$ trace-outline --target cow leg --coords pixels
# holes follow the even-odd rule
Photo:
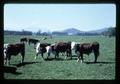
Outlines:
[[[21,59],[22,57],[21,62],[22,64],[24,61],[25,52],[23,51],[21,54]]]
[[[72,59],[72,52],[69,53],[70,59]]]
[[[82,64],[83,62],[83,53],[80,53],[81,61]]]
[[[10,65],[10,61],[11,57],[10,54],[6,59],[7,66],[8,65]]]
[[[47,58],[48,59],[50,55],[50,54],[49,52]]]
[[[56,58],[56,53],[55,55],[55,60]]]
[[[77,62],[81,61],[79,62],[83,63],[83,53],[79,52],[77,52],[78,58]],[[80,59],[81,59],[81,60],[80,61]]]
[[[57,57],[59,57],[59,51],[57,54]]]
[[[34,42],[34,49],[36,49],[36,44]]]
[[[7,61],[6,57],[4,60],[4,64],[6,64],[6,59]]]
[[[95,59],[94,62],[95,64],[97,62],[98,54],[94,52]]]
[[[66,58],[67,60],[68,54],[68,52],[66,52],[65,60]]]
[[[37,57],[39,53],[36,53],[36,55],[34,59],[36,60]]]
[[[41,55],[44,61],[43,53],[41,53]]]
[[[29,45],[29,41],[27,41],[28,46]]]
[[[55,58],[56,60],[56,56],[57,58],[58,56],[59,55],[57,51],[55,54]]]
[[[81,61],[80,60],[80,56],[78,56],[77,62]]]
[[[27,43],[30,45],[30,42]]]
[[[7,62],[7,58],[4,54],[4,64],[8,63]]]
[[[81,61],[80,60],[80,53],[78,52],[76,52],[78,57],[77,62]]]

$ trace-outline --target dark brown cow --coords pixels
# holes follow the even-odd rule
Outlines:
[[[83,54],[87,54],[88,55],[93,52],[95,57],[94,63],[95,62],[97,62],[97,59],[99,55],[99,43],[97,42],[92,42],[94,43],[90,43],[76,44],[75,47],[75,53],[77,53],[78,58],[77,62],[78,60],[78,63],[81,57],[81,63],[83,60]]]
[[[36,39],[33,39],[29,38],[28,41],[29,46],[31,43],[34,44],[34,49],[35,47],[35,45],[40,41]]]
[[[71,42],[60,42],[58,43],[54,44],[56,45],[50,46],[52,47],[52,51],[56,52],[55,53],[55,58],[59,56],[59,53],[65,53],[66,51],[67,57],[69,57],[67,56],[71,57],[72,60],[72,58],[71,53],[72,55],[71,48]]]
[[[21,37],[20,42],[27,42],[29,40],[25,37],[23,38],[22,39]]]
[[[52,45],[48,43],[37,43],[36,49],[36,53],[35,60],[39,53],[40,54],[41,54],[42,57],[44,60],[43,55],[47,50],[46,47]]]
[[[18,43],[14,44],[8,44],[4,51],[5,59],[5,64],[6,62],[8,66],[8,62],[10,65],[10,60],[12,55],[16,56],[17,55],[20,53],[22,56],[22,60],[21,61],[23,64],[25,53],[25,44],[23,43]]]

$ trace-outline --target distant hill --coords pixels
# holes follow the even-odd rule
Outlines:
[[[64,30],[61,32],[67,33],[69,35],[73,35],[78,33],[82,33],[84,32],[74,28],[69,28],[69,29]]]
[[[76,29],[76,28],[69,28],[61,31],[53,31],[53,32],[51,32],[52,35],[83,35],[84,36],[84,35],[103,35],[103,34],[106,35],[106,34],[109,34],[110,32],[112,33],[112,31],[114,31],[116,29],[114,28],[110,30],[110,28],[112,28],[112,27],[109,27],[109,28],[98,29],[98,30],[91,30],[91,31],[81,31],[82,30]],[[32,31],[24,31],[24,30],[23,31],[11,31],[11,30],[4,30],[4,33],[5,35],[32,35],[33,33]],[[44,34],[38,31],[38,33],[40,33],[39,35],[43,35]],[[46,35],[49,35],[48,32],[45,32]],[[36,35],[37,35],[37,32]],[[113,32],[114,33],[114,32]]]
[[[96,33],[100,34],[100,33],[108,31],[109,28],[104,28],[102,29],[101,29],[89,31],[86,33]]]
[[[66,34],[70,35],[74,35],[80,33],[80,34],[89,33],[93,34],[94,33],[101,34],[103,32],[108,31],[109,28],[105,28],[96,30],[86,31],[81,31],[75,28],[69,28],[60,32],[68,33]]]

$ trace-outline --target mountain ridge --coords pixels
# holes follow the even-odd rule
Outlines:
[[[96,30],[98,29],[94,30],[86,31],[82,31],[78,29],[74,28],[70,28],[60,31],[62,32],[70,34],[68,33],[72,34],[83,33],[98,33],[99,34],[108,30],[110,28],[104,28],[100,29]]]

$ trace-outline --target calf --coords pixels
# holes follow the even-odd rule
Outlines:
[[[88,55],[93,52],[95,57],[94,63],[95,62],[97,62],[97,58],[99,55],[99,43],[98,42],[95,42],[91,43],[86,43],[80,44],[76,44],[75,49],[75,53],[77,53],[78,59],[77,61],[78,63],[81,57],[81,64],[83,61],[83,54],[87,54]]]
[[[42,54],[41,55],[44,60],[43,55],[47,50],[46,47],[52,45],[48,43],[37,43],[36,49],[36,53],[35,60],[37,58],[38,54]]]
[[[18,43],[14,44],[8,44],[4,49],[4,53],[5,57],[4,55],[5,59],[5,65],[7,62],[7,66],[9,62],[10,65],[10,60],[12,55],[15,56],[19,54],[19,52],[22,56],[21,64],[22,62],[23,64],[25,53],[25,44],[23,43]]]

